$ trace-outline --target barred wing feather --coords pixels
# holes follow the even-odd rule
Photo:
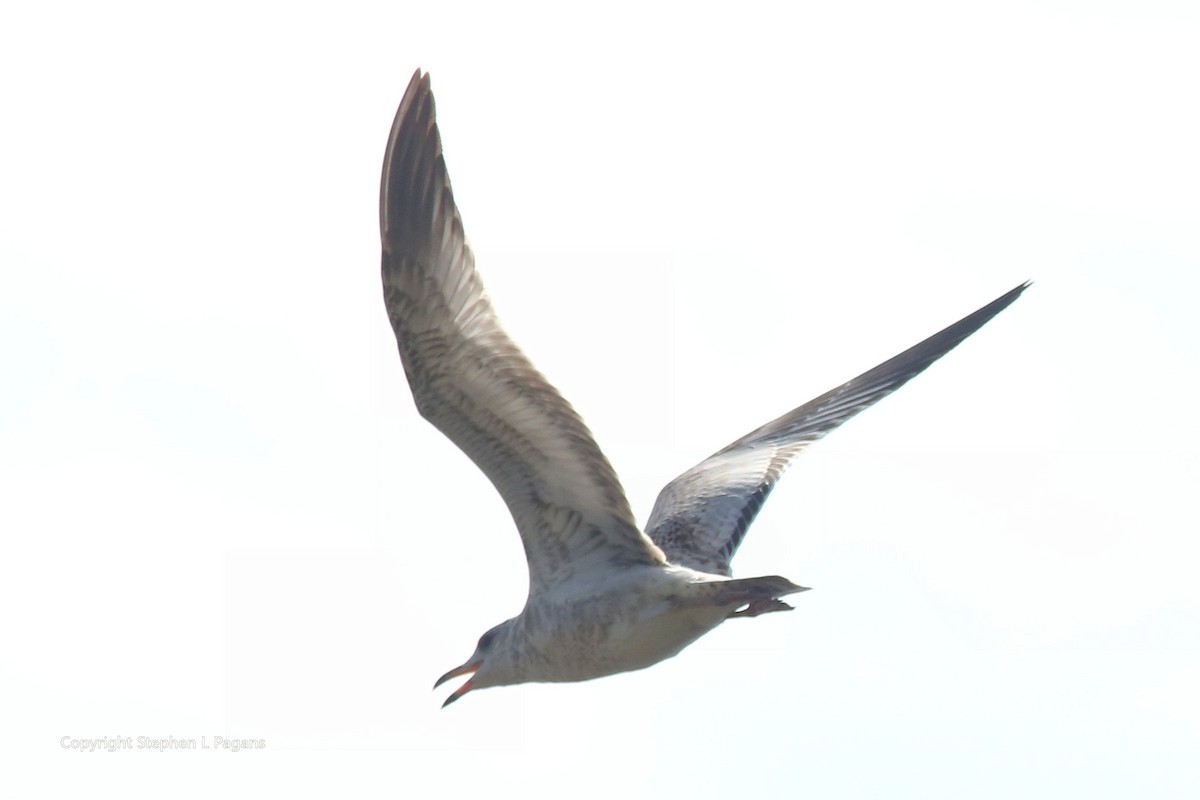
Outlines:
[[[631,564],[663,564],[662,554],[638,528],[616,474],[575,411],[531,364],[500,327],[476,270],[445,167],[428,76],[416,71],[395,116],[383,165],[380,213],[384,299],[418,411],[464,451],[497,487],[518,526],[529,565],[531,593],[552,587],[587,569],[618,569]]]
[[[855,415],[887,396],[964,340],[1012,302],[1029,286],[1026,282],[967,317],[869,371],[747,434],[677,477],[660,492],[645,531],[672,562],[707,572],[731,575],[729,563],[761,507],[787,466],[796,455]]]

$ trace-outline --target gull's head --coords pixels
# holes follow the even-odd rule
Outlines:
[[[474,652],[467,661],[443,675],[434,685],[435,689],[451,678],[472,674],[470,678],[451,694],[443,704],[443,708],[456,701],[471,690],[522,682],[515,665],[511,646],[514,620],[511,619],[492,628],[480,637]]]

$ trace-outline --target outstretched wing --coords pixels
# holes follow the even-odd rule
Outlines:
[[[660,492],[645,532],[664,552],[670,562],[704,571],[730,575],[729,563],[749,527],[786,467],[797,454],[861,411],[890,394],[964,340],[1012,302],[1028,287],[1026,282],[958,322],[865,373],[744,436],[676,478]]]
[[[382,277],[385,303],[418,411],[463,450],[493,482],[507,504],[522,537],[530,572],[532,594],[584,570],[617,568],[636,563],[663,564],[663,554],[639,531],[617,476],[577,414],[502,331],[476,271],[454,200],[442,153],[429,77],[416,71],[397,111],[385,154],[381,191]]]

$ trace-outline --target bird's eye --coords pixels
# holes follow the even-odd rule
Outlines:
[[[495,631],[488,631],[480,637],[478,644],[478,649],[483,650],[489,648],[495,637]]]

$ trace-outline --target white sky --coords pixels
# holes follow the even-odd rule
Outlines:
[[[1200,601],[1196,512],[1200,256],[1200,17],[1194,3],[1108,2],[694,4],[678,7],[401,3],[374,4],[23,4],[0,20],[0,271],[0,502],[4,780],[24,796],[242,796],[477,797],[510,785],[531,797],[753,796],[770,790],[814,797],[1194,797],[1200,789]],[[896,353],[1030,277],[1035,287],[948,358],[802,457],[770,500],[734,564],[739,575],[782,574],[815,590],[796,598],[797,611],[725,625],[669,663],[586,684],[482,690],[443,712],[431,681],[467,656],[481,632],[520,610],[526,587],[520,544],[499,498],[474,467],[413,410],[378,288],[377,187],[386,130],[413,68],[432,71],[448,163],[480,269],[510,332],[585,418],[615,465],[642,520],[664,482],[740,434]],[[264,752],[68,753],[59,738],[144,736],[266,738]]]

